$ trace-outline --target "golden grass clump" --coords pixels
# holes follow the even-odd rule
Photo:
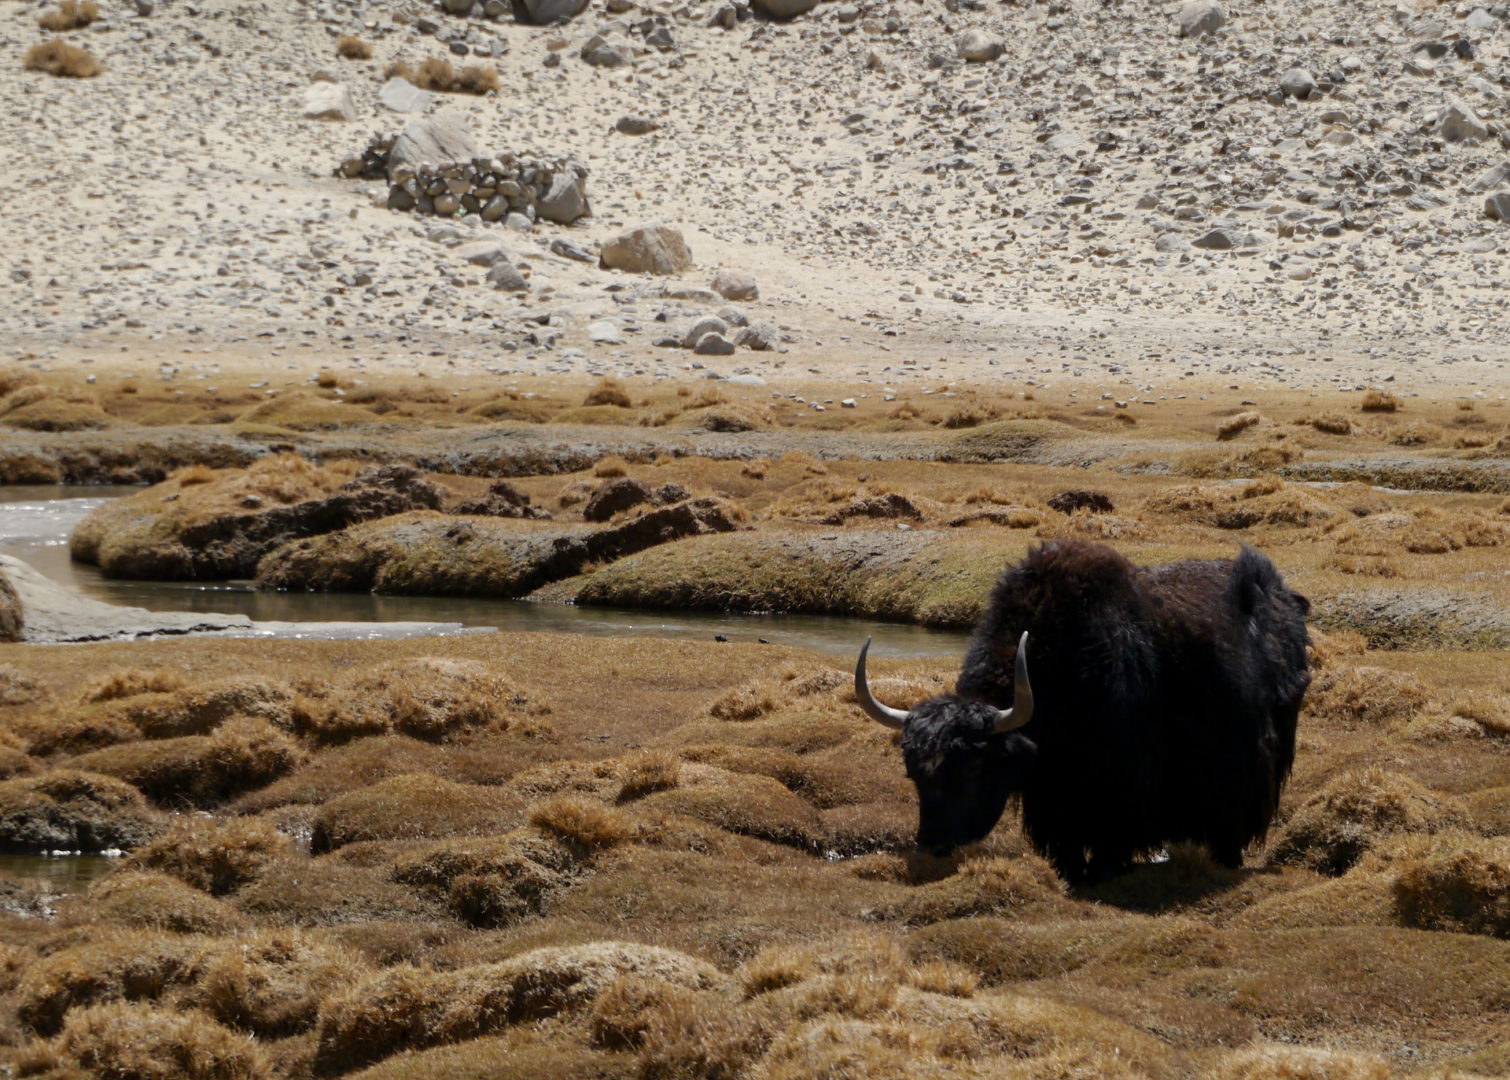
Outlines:
[[[220,1022],[263,1038],[279,1038],[307,1031],[316,1024],[322,1001],[341,993],[368,974],[367,966],[353,953],[294,931],[262,931],[235,939],[209,956],[192,1001]]]
[[[419,88],[442,92],[454,92],[484,95],[500,88],[501,82],[495,66],[468,65],[458,71],[445,58],[428,58],[416,68],[403,60],[396,60],[385,70],[385,78],[402,77]]]
[[[221,935],[233,932],[244,924],[244,919],[233,908],[174,877],[159,873],[128,870],[107,876],[93,886],[82,900],[73,905],[73,915],[82,921],[86,918],[101,924],[187,934]]]
[[[373,52],[371,44],[356,35],[344,34],[337,39],[336,46],[337,55],[347,59],[360,60],[371,59]]]
[[[478,662],[427,656],[382,665],[356,680],[334,700],[334,713],[310,721],[320,725],[310,733],[321,739],[335,739],[393,731],[429,741],[441,741],[473,729],[503,724],[505,708],[523,708],[530,700],[507,681]]]
[[[266,784],[299,766],[307,755],[289,735],[260,718],[234,717],[207,735],[194,735],[130,743],[84,754],[75,760],[74,765],[128,781],[152,799],[167,805],[215,806],[240,793]]]
[[[360,841],[434,838],[499,832],[520,823],[522,807],[517,798],[500,789],[459,783],[428,774],[404,774],[363,787],[325,802],[314,819],[310,850],[317,854]]]
[[[1207,1074],[1210,1080],[1390,1080],[1397,1075],[1386,1060],[1376,1055],[1281,1044],[1256,1043],[1240,1050],[1229,1053]]]
[[[632,973],[691,990],[726,988],[728,979],[709,964],[674,950],[619,941],[597,941],[584,945],[535,949],[502,962],[436,972],[401,966],[379,972],[325,1003],[320,1012],[316,1068],[328,1072],[346,1071],[405,1049],[466,1041],[514,1025],[587,1009],[622,976]]]
[[[1400,407],[1400,401],[1390,392],[1371,389],[1365,392],[1359,407],[1362,412],[1395,413]]]
[[[1418,446],[1439,441],[1443,435],[1442,428],[1417,419],[1397,430],[1390,436],[1389,441],[1392,445],[1403,446]]]
[[[132,854],[132,864],[169,874],[198,889],[216,896],[228,894],[259,878],[269,865],[289,857],[295,851],[292,839],[264,821],[248,817],[218,821],[201,817],[178,818],[171,828]]]
[[[98,5],[91,0],[61,0],[58,8],[39,17],[38,24],[42,29],[57,33],[66,32],[87,27],[97,20],[100,14]]]
[[[57,38],[53,38],[35,44],[28,49],[24,59],[25,70],[41,72],[59,77],[90,78],[99,75],[104,69],[97,59],[86,49],[76,46]],[[43,428],[39,430],[59,430],[55,428]]]
[[[1256,411],[1240,412],[1224,421],[1217,428],[1217,438],[1222,441],[1233,439],[1245,431],[1258,425],[1262,419],[1262,415]]]
[[[116,700],[149,693],[171,693],[185,689],[186,681],[180,673],[170,668],[158,667],[149,669],[127,668],[118,668],[95,677],[87,684],[82,695],[83,702],[100,702]]]
[[[1469,825],[1471,818],[1465,805],[1455,797],[1430,790],[1405,775],[1376,768],[1343,773],[1307,801],[1284,823],[1270,847],[1268,859],[1272,865],[1302,865],[1332,876],[1342,875],[1383,838],[1402,833],[1430,833]]]
[[[85,1075],[123,1080],[262,1080],[270,1074],[266,1053],[251,1036],[230,1030],[197,1012],[177,1013],[154,1009],[149,1006],[122,1002],[97,1006],[72,1013],[52,1048],[60,1065],[73,1065]]]
[[[992,857],[966,859],[951,876],[916,887],[909,895],[882,908],[884,916],[913,926],[983,915],[1020,913],[1024,910],[1061,907],[1066,903],[1064,885],[1050,865],[1039,857],[1030,855],[1019,858]]]
[[[632,407],[632,401],[622,385],[612,378],[605,378],[584,397],[582,403],[583,407],[608,406],[627,408]]]
[[[1394,886],[1396,912],[1405,925],[1422,929],[1481,934],[1510,939],[1510,837],[1476,841],[1473,845],[1400,864]]]
[[[616,847],[633,839],[636,830],[634,822],[621,811],[584,798],[570,795],[560,795],[532,806],[529,818],[531,824],[555,834],[565,841],[590,851],[598,851]]]
[[[618,796],[618,802],[627,802],[655,792],[675,788],[679,782],[681,761],[675,755],[665,751],[643,750],[624,760],[621,768],[622,782]]]
[[[1320,674],[1308,689],[1303,708],[1306,717],[1324,724],[1349,730],[1396,726],[1414,718],[1424,710],[1430,698],[1418,678],[1385,668],[1368,665],[1339,665]]]
[[[42,1036],[58,1033],[71,1009],[124,999],[150,1000],[198,978],[207,945],[201,937],[133,929],[99,929],[82,944],[69,945],[40,958],[25,969],[17,983],[15,994],[17,1019]]]
[[[1340,413],[1330,412],[1313,417],[1309,420],[1310,426],[1316,430],[1324,433],[1338,435],[1347,435],[1353,432],[1353,421],[1348,417]]]

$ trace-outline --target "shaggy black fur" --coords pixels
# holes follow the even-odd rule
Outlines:
[[[1073,540],[1042,544],[1000,578],[969,648],[954,694],[924,702],[909,713],[902,735],[903,756],[920,798],[919,846],[940,853],[982,837],[994,827],[1011,795],[1021,793],[1025,835],[1072,882],[1115,872],[1141,854],[1177,841],[1203,842],[1223,865],[1239,866],[1243,847],[1265,834],[1293,762],[1298,711],[1308,682],[1306,599],[1288,588],[1269,559],[1246,546],[1236,560],[1189,560],[1142,570],[1105,545]],[[1004,708],[1012,705],[1016,644],[1024,629],[1036,708],[1029,726],[1007,735],[993,735],[980,701]]]

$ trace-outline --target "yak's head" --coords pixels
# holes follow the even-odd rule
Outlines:
[[[869,690],[865,668],[869,639],[860,652],[855,675],[855,695],[865,712],[883,725],[900,731],[907,776],[915,783],[919,797],[918,849],[943,856],[957,847],[984,838],[997,823],[1011,794],[1021,789],[1036,758],[1036,744],[1020,731],[1032,719],[1033,699],[1026,666],[1026,633],[1022,635],[1016,655],[1014,705],[1004,710],[982,701],[947,695],[924,701],[908,712],[878,703]]]

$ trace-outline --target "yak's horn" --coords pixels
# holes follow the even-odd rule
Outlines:
[[[1033,707],[1033,695],[1027,672],[1026,651],[1027,634],[1025,630],[1020,639],[1016,655],[1014,704],[1012,708],[999,711],[993,731],[998,734],[1009,732],[1023,727],[1032,719]]]
[[[868,638],[861,650],[855,672],[855,693],[859,704],[870,717],[887,727],[900,730],[909,714],[905,711],[889,707],[876,701],[869,690],[866,674],[866,655],[872,639]]]

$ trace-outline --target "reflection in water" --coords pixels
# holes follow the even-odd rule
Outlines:
[[[451,622],[474,628],[709,639],[717,633],[737,643],[765,639],[771,643],[852,655],[868,635],[874,637],[874,656],[954,656],[964,652],[965,634],[855,618],[799,615],[735,615],[690,611],[602,608],[461,597],[408,597],[350,593],[258,592],[245,583],[167,583],[109,580],[93,568],[71,562],[66,542],[76,524],[103,501],[141,489],[130,487],[0,486],[0,553],[18,557],[48,577],[107,603],[163,610],[246,615],[255,621]]]
[[[119,865],[119,857],[96,854],[54,855],[20,854],[0,854],[0,880],[22,880],[41,881],[62,891],[74,891],[81,890]]]

